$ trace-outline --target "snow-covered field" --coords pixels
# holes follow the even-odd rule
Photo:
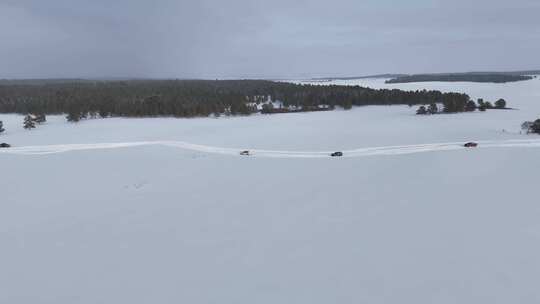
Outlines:
[[[433,83],[385,85],[383,80],[339,81],[335,83],[411,89],[435,89],[464,92],[493,101],[501,97],[520,110],[417,117],[408,106],[368,107],[342,111],[212,119],[120,119],[88,120],[72,126],[62,117],[48,117],[48,123],[30,132],[22,129],[22,116],[0,114],[7,130],[0,139],[15,146],[0,153],[0,303],[367,303],[539,303],[540,247],[540,208],[538,190],[540,137],[519,134],[521,122],[540,117],[540,79],[509,84]],[[465,149],[459,145],[472,140],[481,142],[479,149]],[[346,151],[344,159],[326,157],[331,151]],[[239,150],[253,149],[253,157],[240,157]]]

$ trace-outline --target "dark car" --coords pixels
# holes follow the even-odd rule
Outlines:
[[[0,146],[0,148],[9,148],[12,146],[6,143],[1,143]]]
[[[248,150],[240,152],[240,155],[245,156],[249,156],[250,155],[250,151],[246,151]]]
[[[474,148],[478,146],[478,143],[473,142],[469,142],[465,144],[464,143],[464,147],[469,148]]]
[[[330,155],[332,157],[341,157],[343,156],[343,152],[335,152]]]

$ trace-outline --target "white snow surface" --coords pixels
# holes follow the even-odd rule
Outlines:
[[[540,80],[504,84],[432,83],[386,85],[383,80],[367,80],[334,82],[340,84],[411,89],[435,89],[464,92],[493,101],[501,97],[518,110],[419,117],[407,106],[364,107],[341,111],[209,119],[119,119],[88,120],[72,125],[59,116],[48,117],[48,122],[31,131],[22,130],[22,116],[0,114],[7,131],[0,138],[14,147],[0,151],[0,303],[437,303],[539,303],[540,247],[540,208],[537,188],[540,164],[540,136],[520,134],[520,123],[540,117]],[[479,141],[477,150],[461,147],[466,141]],[[329,158],[329,152],[345,151],[344,158]],[[241,150],[251,150],[251,157],[239,156]]]

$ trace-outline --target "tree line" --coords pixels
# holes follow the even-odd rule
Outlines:
[[[435,81],[442,82],[469,82],[492,83],[503,83],[530,80],[535,77],[523,75],[517,75],[510,73],[457,73],[455,74],[426,74],[412,75],[400,76],[386,81],[387,84],[422,82],[431,82]]]
[[[488,109],[508,109],[506,100],[502,99],[497,100],[494,105],[490,102],[480,98],[476,103],[472,100],[464,101],[466,100],[458,99],[447,100],[442,102],[442,108],[440,109],[438,104],[434,103],[427,105],[423,105],[418,108],[416,114],[421,115],[428,115],[444,113],[449,113],[472,112],[477,110],[481,111],[485,111]]]
[[[469,96],[465,94],[423,90],[419,91],[406,91],[395,89],[374,89],[357,86],[317,85],[297,84],[259,80],[132,80],[128,81],[76,81],[72,82],[18,83],[0,84],[0,113],[14,113],[42,115],[49,114],[66,114],[69,121],[75,122],[85,118],[126,117],[151,117],[162,116],[185,117],[198,117],[228,115],[248,115],[260,111],[258,106],[268,101],[279,101],[283,107],[305,110],[332,109],[338,106],[348,110],[354,106],[377,105],[412,105],[436,103],[458,104],[469,101]]]

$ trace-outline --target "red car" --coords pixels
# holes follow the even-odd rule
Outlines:
[[[474,148],[478,146],[478,143],[473,142],[469,142],[465,144],[464,143],[464,147],[469,148]]]

